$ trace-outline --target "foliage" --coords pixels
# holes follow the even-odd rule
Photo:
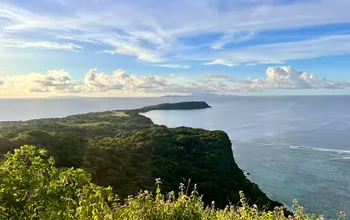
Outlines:
[[[260,207],[266,207],[271,209],[282,204],[270,200],[258,187],[247,179],[234,161],[231,143],[227,135],[221,131],[209,131],[184,127],[171,129],[164,126],[154,125],[151,120],[138,114],[139,109],[134,111],[113,111],[90,113],[59,118],[43,119],[15,122],[0,122],[0,153],[5,153],[26,144],[35,145],[48,150],[48,155],[56,158],[56,167],[69,167],[82,168],[91,174],[93,182],[101,186],[112,186],[114,191],[123,199],[144,189],[152,191],[154,178],[159,177],[165,180],[162,188],[168,192],[177,189],[179,182],[189,183],[189,190],[193,189],[193,183],[197,183],[199,193],[204,194],[203,201],[208,204],[215,199],[217,207],[224,208],[227,203],[237,204],[239,200],[239,191],[244,190],[250,205],[256,204]],[[200,102],[201,103],[177,103],[172,105],[166,104],[148,108],[197,108],[208,104]]]
[[[6,159],[0,167],[0,215],[1,219],[70,219],[99,216],[110,210],[107,201],[109,197],[111,201],[112,192],[111,188],[104,188],[90,183],[90,176],[84,170],[71,168],[63,170],[58,169],[54,165],[55,161],[52,157],[48,158],[46,149],[38,149],[33,146],[25,145],[19,149],[15,149],[13,153],[6,153]]]
[[[199,194],[195,184],[192,191],[189,195],[185,186],[181,184],[177,196],[173,191],[166,194],[161,193],[161,178],[156,178],[156,192],[142,191],[134,197],[130,196],[120,204],[117,196],[112,194],[111,187],[101,187],[91,183],[90,176],[87,172],[81,169],[69,168],[59,169],[54,166],[54,159],[47,156],[47,150],[25,145],[11,153],[6,153],[6,159],[0,167],[0,219],[76,219],[86,220],[91,219],[160,220],[164,219],[171,220],[180,220],[184,219],[195,220],[231,220],[246,219],[273,220],[277,219],[320,220],[325,219],[321,216],[305,214],[302,207],[294,200],[296,210],[293,216],[285,217],[283,207],[277,207],[272,211],[262,211],[255,205],[250,206],[242,191],[240,194],[240,205],[229,204],[223,209],[217,209],[214,201],[208,206],[204,205],[202,198]],[[345,213],[341,212],[339,219],[345,219]]]

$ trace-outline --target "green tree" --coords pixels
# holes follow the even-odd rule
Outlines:
[[[110,187],[105,188],[90,183],[90,175],[81,169],[60,169],[55,167],[53,158],[47,156],[47,151],[26,144],[12,153],[7,153],[4,161],[0,167],[0,219],[73,219],[82,220],[91,219],[98,220],[102,219],[135,220],[184,220],[239,220],[243,219],[252,220],[285,220],[289,219],[300,220],[323,220],[322,216],[311,215],[305,214],[303,208],[294,200],[295,212],[294,216],[285,217],[283,207],[276,207],[274,211],[260,211],[256,205],[250,206],[241,191],[240,194],[240,207],[230,205],[223,209],[217,209],[214,202],[205,207],[202,198],[198,193],[195,184],[192,192],[188,193],[184,184],[180,184],[178,196],[173,192],[166,194],[161,193],[161,178],[156,178],[156,192],[142,191],[134,197],[130,196],[126,199],[123,205],[119,204],[113,195]],[[341,211],[338,219],[345,219],[346,214]]]
[[[90,182],[90,175],[81,169],[59,169],[54,166],[55,162],[53,158],[47,156],[47,151],[43,149],[38,149],[33,146],[25,145],[19,149],[15,149],[13,153],[6,153],[6,158],[0,168],[0,219],[102,219],[104,215],[110,212],[108,201],[113,199],[111,187],[106,188],[95,185]]]

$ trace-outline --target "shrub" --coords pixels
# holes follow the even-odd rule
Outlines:
[[[289,219],[320,220],[325,218],[320,216],[305,214],[298,202],[294,201],[295,212],[293,216],[285,217],[283,207],[276,207],[274,211],[259,210],[256,205],[249,206],[242,191],[240,194],[240,206],[229,205],[222,209],[216,209],[214,200],[210,205],[205,207],[201,197],[198,193],[196,187],[188,196],[184,184],[180,184],[179,193],[171,192],[164,195],[161,191],[161,180],[156,178],[156,192],[142,191],[137,196],[130,196],[120,203],[117,196],[112,194],[112,187],[103,187],[92,184],[90,175],[85,170],[72,168],[66,169],[59,169],[54,166],[55,162],[53,158],[47,156],[47,151],[33,146],[25,145],[11,153],[7,153],[5,161],[1,164],[0,171],[0,219],[7,219],[107,219],[134,219],[139,220],[143,219],[158,220],[166,219],[177,220],[187,219],[192,220],[212,220],[245,219],[264,220]],[[339,219],[345,219],[345,212],[340,212]]]

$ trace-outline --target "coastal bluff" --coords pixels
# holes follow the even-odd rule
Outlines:
[[[199,194],[203,195],[203,201],[208,204],[215,200],[216,207],[223,208],[228,204],[239,204],[240,200],[239,191],[243,191],[250,205],[257,204],[259,208],[272,210],[276,206],[282,206],[282,204],[268,198],[265,193],[261,191],[257,184],[251,182],[235,162],[230,139],[224,131],[211,131],[186,127],[172,128],[153,124],[150,119],[138,113],[154,110],[186,110],[211,108],[206,102],[182,102],[178,103],[167,103],[130,110],[118,110],[74,115],[62,118],[50,118],[25,121],[0,122],[0,153],[4,154],[27,144],[47,149],[49,155],[55,158],[57,167],[70,167],[81,168],[90,173],[93,182],[101,186],[111,186],[114,191],[122,200],[143,190],[153,191],[155,178],[162,178],[162,188],[163,192],[178,191],[180,183],[184,183],[190,192],[196,183]]]

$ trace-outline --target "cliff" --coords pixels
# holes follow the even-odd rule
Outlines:
[[[158,109],[191,109],[206,108],[210,106],[204,102],[187,102],[185,103],[165,104],[141,108],[136,110],[99,112],[71,116],[64,118],[43,119],[15,122],[6,122],[0,123],[0,153],[5,153],[26,144],[34,145],[48,149],[48,154],[55,157],[57,167],[79,167],[91,173],[93,182],[103,186],[112,186],[114,190],[121,198],[125,198],[129,195],[138,193],[142,189],[154,190],[154,178],[160,177],[163,181],[162,190],[167,191],[177,191],[179,183],[189,184],[189,191],[191,191],[194,184],[198,185],[199,194],[204,194],[204,203],[215,201],[217,207],[223,207],[229,203],[235,204],[239,203],[239,191],[243,190],[250,204],[256,204],[260,207],[266,207],[270,209],[281,204],[271,200],[261,191],[257,185],[249,181],[235,162],[230,141],[226,133],[222,131],[210,131],[183,127],[170,129],[164,126],[154,125],[150,119],[136,113]]]

